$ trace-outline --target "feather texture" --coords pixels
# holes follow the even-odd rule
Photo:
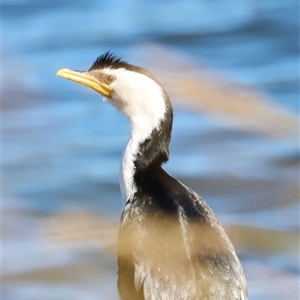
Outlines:
[[[123,213],[120,231],[119,256],[119,290],[121,299],[125,300],[129,299],[152,300],[164,299],[185,300],[238,300],[247,299],[247,288],[241,265],[236,255],[233,247],[217,218],[202,198],[185,186],[171,177],[162,168],[146,172],[156,176],[147,176],[142,179],[152,186],[156,184],[166,202],[174,201],[174,209],[167,209],[159,204],[154,194],[138,185],[140,189],[131,200],[131,208]],[[132,267],[124,269],[124,260]],[[132,273],[127,273],[129,268]],[[129,281],[135,281],[129,285]],[[131,295],[126,297],[127,292]]]

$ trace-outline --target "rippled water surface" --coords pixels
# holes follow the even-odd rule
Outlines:
[[[87,69],[98,55],[109,49],[123,56],[127,61],[146,66],[155,72],[154,64],[144,58],[145,54],[157,60],[151,49],[159,48],[192,64],[195,69],[208,68],[222,77],[259,92],[269,100],[268,105],[294,120],[298,120],[299,106],[299,4],[297,0],[237,1],[222,0],[212,1],[81,1],[40,1],[2,0],[3,32],[2,55],[2,130],[3,152],[2,175],[3,198],[2,202],[3,284],[2,296],[4,300],[55,299],[117,299],[115,241],[122,204],[118,184],[119,161],[129,136],[129,125],[123,116],[93,92],[55,76],[59,68]],[[197,110],[188,105],[183,97],[174,93],[175,115],[170,162],[165,166],[169,172],[201,194],[214,209],[230,235],[243,264],[249,287],[249,300],[299,299],[299,196],[298,192],[299,162],[297,129],[291,134],[275,138],[259,132],[228,125],[205,111]],[[193,75],[187,71],[186,78]],[[176,72],[182,72],[179,65]]]

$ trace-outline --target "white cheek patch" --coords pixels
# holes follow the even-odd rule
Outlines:
[[[127,70],[127,69],[122,68],[120,69],[108,69],[103,71],[115,76],[116,80],[110,85],[113,89],[114,93],[113,95],[112,104],[124,113],[131,121],[132,125],[136,124],[144,129],[146,124],[153,129],[164,116],[165,112],[165,103],[162,88],[153,80],[147,76],[141,73]]]

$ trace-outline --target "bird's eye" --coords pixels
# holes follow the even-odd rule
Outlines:
[[[115,82],[115,76],[111,75],[105,75],[104,78],[105,82],[109,84],[111,84],[114,80]]]

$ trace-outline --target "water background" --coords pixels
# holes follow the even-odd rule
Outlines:
[[[82,70],[88,69],[95,58],[106,50],[110,49],[123,56],[127,61],[152,68],[150,63],[142,59],[142,52],[151,51],[147,45],[155,45],[186,59],[199,69],[204,64],[228,79],[263,93],[273,105],[289,113],[294,119],[299,117],[299,4],[297,0],[235,1],[224,0],[152,1],[70,1],[2,0],[2,261],[2,300],[57,299],[117,299],[116,282],[116,257],[113,249],[122,203],[118,185],[118,175],[120,158],[129,136],[129,125],[125,117],[100,99],[94,92],[55,76],[57,70],[64,67]],[[293,300],[299,297],[299,191],[298,187],[299,171],[298,136],[279,139],[224,126],[205,113],[193,110],[178,98],[175,107],[174,131],[171,146],[171,160],[165,168],[174,176],[193,188],[207,200],[227,228],[241,259],[249,285],[249,300]]]

